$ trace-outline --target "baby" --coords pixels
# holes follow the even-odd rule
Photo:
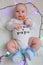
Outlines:
[[[25,48],[30,47],[34,50],[37,51],[40,47],[41,43],[40,39],[36,37],[32,37],[30,38],[31,33],[30,28],[32,28],[33,24],[31,21],[26,18],[27,13],[27,9],[25,4],[21,3],[18,3],[15,7],[15,11],[14,12],[15,18],[11,19],[11,21],[7,22],[7,29],[11,31],[13,35],[13,39],[7,43],[6,48],[7,46],[7,50],[11,53],[13,53],[18,49],[19,49],[20,46],[22,49],[27,49]]]

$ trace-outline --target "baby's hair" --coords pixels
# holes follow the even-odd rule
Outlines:
[[[24,5],[26,9],[27,9],[26,5],[23,3],[19,3],[15,5],[17,6],[16,7],[19,5]]]

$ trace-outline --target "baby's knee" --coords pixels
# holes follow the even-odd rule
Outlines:
[[[41,40],[39,38],[35,37],[34,37],[30,39],[31,43],[30,44],[32,45],[29,45],[37,51],[40,47],[41,45]]]
[[[8,42],[7,42],[6,46],[7,50],[11,52],[15,50],[16,49],[18,49],[18,46],[16,40],[12,40]]]
[[[13,44],[13,40],[9,41],[6,43],[7,48],[8,47],[12,44]]]
[[[39,38],[35,37],[33,40],[33,44],[34,43],[37,45],[41,45],[41,40]]]
[[[40,45],[41,45],[41,40],[37,37],[31,37],[30,40],[32,46],[33,43],[37,45],[37,44]]]
[[[36,51],[40,48],[41,44],[41,40],[40,39],[35,37],[32,42],[31,44],[32,46]]]
[[[7,42],[6,46],[10,46],[9,45],[17,43],[16,40],[11,40]]]

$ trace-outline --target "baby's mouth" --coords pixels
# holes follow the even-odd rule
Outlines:
[[[23,16],[19,16],[20,21],[22,17]]]
[[[21,17],[23,16],[18,16]]]
[[[23,16],[19,16],[20,21],[21,20],[24,20],[26,18]]]

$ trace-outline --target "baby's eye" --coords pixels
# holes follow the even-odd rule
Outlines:
[[[15,11],[18,12],[20,11]]]
[[[24,11],[21,12],[24,13]]]

